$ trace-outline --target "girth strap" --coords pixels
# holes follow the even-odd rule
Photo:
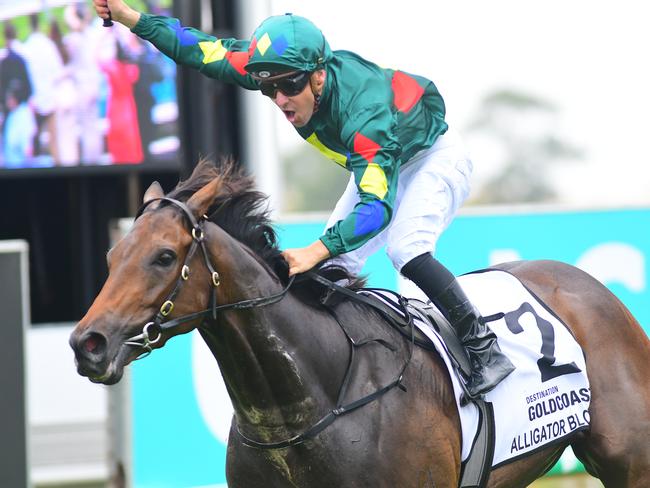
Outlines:
[[[494,411],[491,403],[483,400],[475,400],[474,402],[479,410],[479,422],[478,431],[468,458],[464,464],[462,470],[459,488],[485,488],[491,471],[495,446],[495,428]]]

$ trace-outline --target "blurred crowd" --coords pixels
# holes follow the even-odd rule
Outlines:
[[[48,13],[32,13],[29,17],[29,34],[21,41],[18,37],[15,22],[8,20],[3,23],[5,45],[0,57],[0,167],[11,168],[53,166],[72,166],[82,164],[138,163],[157,157],[152,152],[152,144],[160,135],[153,107],[165,101],[175,107],[175,72],[173,64],[153,48],[119,25],[105,29],[86,3],[82,2],[65,6],[62,22]],[[168,113],[167,119],[177,117],[173,107]]]

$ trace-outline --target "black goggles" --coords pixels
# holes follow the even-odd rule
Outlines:
[[[310,79],[310,72],[303,71],[294,75],[285,77],[274,81],[260,82],[260,89],[262,94],[273,99],[275,98],[277,91],[279,91],[288,97],[296,96],[302,92]]]

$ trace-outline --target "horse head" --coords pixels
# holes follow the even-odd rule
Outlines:
[[[199,224],[218,193],[221,185],[221,178],[215,176],[190,196],[185,203],[166,198],[159,184],[154,182],[145,193],[142,208],[131,230],[107,253],[108,278],[89,310],[77,325],[70,338],[70,344],[74,352],[78,373],[97,383],[114,384],[121,379],[124,367],[144,353],[163,346],[171,336],[191,331],[201,319],[180,323],[176,327],[163,330],[160,326],[161,321],[206,308],[210,296],[208,282],[218,285],[218,277],[201,262],[208,259],[202,240],[203,227]]]

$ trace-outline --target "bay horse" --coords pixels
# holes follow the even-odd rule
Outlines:
[[[231,163],[217,167],[206,159],[166,197],[156,182],[145,192],[143,209],[129,232],[107,255],[109,274],[103,288],[70,337],[78,372],[92,381],[109,385],[119,382],[125,366],[142,355],[162,346],[172,337],[197,328],[219,364],[234,410],[228,444],[226,474],[230,488],[290,487],[322,488],[341,487],[457,487],[461,470],[461,437],[458,413],[449,375],[439,355],[416,347],[387,323],[375,310],[349,299],[330,307],[317,299],[323,290],[308,279],[291,286],[265,203],[265,196],[254,190],[253,181]],[[590,429],[491,471],[487,487],[525,487],[549,470],[569,444],[592,476],[615,488],[649,486],[650,462],[650,341],[626,307],[598,281],[573,266],[551,261],[505,263],[497,267],[515,275],[565,321],[584,350],[592,393]]]

